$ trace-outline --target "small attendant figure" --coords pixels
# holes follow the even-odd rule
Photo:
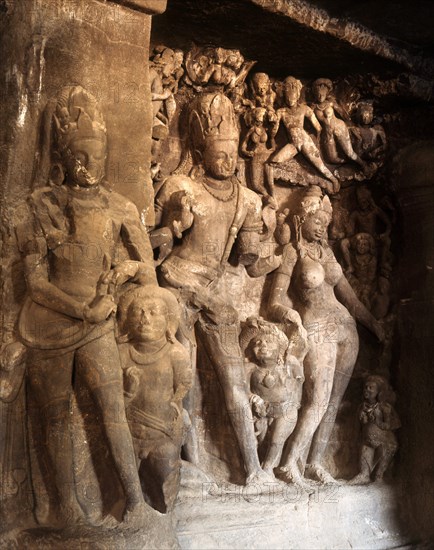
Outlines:
[[[348,483],[352,485],[360,485],[370,483],[373,472],[375,481],[381,481],[396,452],[398,445],[394,431],[400,427],[400,421],[394,408],[395,394],[384,377],[371,374],[366,380],[363,393],[364,400],[359,409],[359,418],[362,425],[362,444],[360,459],[359,473]]]
[[[251,403],[258,443],[260,447],[266,446],[262,467],[268,474],[273,475],[273,469],[279,465],[284,445],[294,428],[297,420],[298,410],[300,404],[302,384],[304,380],[302,366],[296,357],[290,354],[288,337],[276,326],[260,319],[247,324],[241,338],[245,342],[240,345],[252,354],[253,363],[248,363],[248,376],[250,377]]]
[[[141,483],[146,501],[157,510],[164,513],[172,509],[178,492],[181,460],[180,454],[183,437],[183,415],[182,400],[192,385],[192,373],[188,352],[175,338],[180,316],[180,310],[176,299],[171,292],[163,288],[146,286],[126,292],[120,303],[121,314],[120,325],[126,335],[127,342],[119,344],[124,375],[124,382],[127,420],[132,434]]]

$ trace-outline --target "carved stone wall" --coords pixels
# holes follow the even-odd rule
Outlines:
[[[433,503],[431,333],[433,325],[433,161],[432,46],[420,20],[412,12],[407,30],[389,19],[382,27],[375,16],[384,6],[363,14],[337,0],[314,2],[170,0],[154,0],[15,2],[0,2],[2,65],[0,131],[1,324],[0,381],[0,535],[7,544],[50,547],[100,544],[103,548],[127,547],[342,548],[430,544],[433,534],[430,513]],[[397,17],[409,8],[397,2]]]

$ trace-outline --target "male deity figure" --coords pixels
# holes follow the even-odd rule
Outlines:
[[[276,135],[282,120],[286,129],[289,140],[289,142],[272,156],[268,165],[268,178],[271,189],[274,184],[274,165],[290,161],[293,158],[300,153],[316,168],[329,183],[325,183],[323,186],[329,193],[339,192],[339,184],[338,180],[330,171],[322,160],[318,149],[314,142],[304,128],[305,119],[308,118],[312,124],[319,138],[321,131],[321,126],[312,109],[300,101],[302,86],[302,82],[290,76],[285,79],[283,85],[285,106],[277,110],[276,122],[271,133],[272,137]]]
[[[362,158],[369,162],[374,162],[378,165],[384,161],[384,156],[387,146],[387,141],[385,131],[381,124],[374,123],[374,116],[373,103],[370,101],[361,101],[357,107],[357,120],[358,126],[351,128],[355,137],[355,149]]]
[[[380,268],[388,270],[390,263],[390,240],[391,224],[389,219],[385,212],[376,205],[371,192],[368,188],[364,186],[356,187],[356,194],[357,208],[350,214],[349,223],[349,235],[352,236],[358,233],[366,233],[370,235],[375,239],[378,249],[378,253]],[[351,243],[349,238],[344,238],[340,244],[347,274],[352,273],[354,269],[352,263],[350,251]]]
[[[103,184],[107,147],[106,126],[95,99],[81,86],[67,86],[60,91],[54,108],[46,107],[48,120],[46,142],[51,145],[52,161],[62,168],[63,182],[36,189],[30,197],[32,218],[16,229],[23,260],[28,294],[20,314],[18,330],[22,342],[28,349],[27,378],[28,404],[32,423],[33,439],[38,446],[39,463],[46,465],[43,473],[51,499],[58,500],[59,524],[67,526],[87,520],[77,500],[74,476],[74,451],[71,435],[71,397],[87,390],[90,395],[126,499],[124,521],[140,520],[146,508],[140,486],[132,441],[125,415],[121,364],[116,340],[113,314],[116,309],[114,290],[127,281],[157,285],[150,243],[135,206],[121,195],[107,190]],[[52,521],[51,510],[42,510],[42,504],[37,502],[37,519],[41,522]],[[57,120],[60,113],[67,123]]]
[[[327,161],[334,164],[341,164],[347,159],[352,161],[359,165],[362,169],[366,169],[365,164],[353,149],[350,136],[349,130],[345,121],[346,117],[344,112],[331,95],[333,87],[331,80],[324,78],[319,78],[313,82],[312,88],[315,101],[312,107],[316,116],[323,128],[321,136],[321,142],[323,153]],[[341,118],[335,117],[336,112]]]
[[[120,348],[124,377],[126,413],[133,439],[138,466],[146,501],[162,513],[172,509],[177,495],[179,486],[181,461],[180,456],[184,430],[182,400],[192,385],[192,375],[188,351],[176,340],[175,335],[180,320],[180,309],[175,296],[169,290],[148,286],[140,286],[129,291],[122,297],[119,310],[123,311],[123,330],[126,334],[127,342],[121,343]]]
[[[182,67],[183,59],[183,52],[180,50],[174,50],[161,46],[154,49],[154,55],[151,61],[150,70],[151,94],[153,109],[152,150],[152,164],[151,168],[152,176],[156,176],[160,168],[159,157],[164,139],[167,138],[169,131],[169,125],[176,111],[176,102],[174,96],[178,90],[179,81],[184,72]]]
[[[159,268],[160,284],[175,293],[182,306],[182,318],[178,337],[190,350],[194,361],[196,347],[195,326],[214,367],[225,396],[226,405],[243,458],[248,482],[269,477],[261,470],[256,450],[256,442],[249,402],[249,395],[243,368],[243,360],[238,340],[239,328],[238,316],[228,297],[218,286],[230,255],[235,247],[240,263],[245,265],[250,276],[258,276],[274,269],[277,262],[259,260],[260,234],[262,227],[260,199],[255,193],[241,185],[235,176],[238,156],[239,135],[233,108],[229,99],[220,93],[207,93],[197,97],[192,103],[189,119],[191,145],[194,167],[189,177],[178,175],[168,178],[157,195],[156,204],[162,226],[173,225],[173,212],[180,212],[176,231],[183,237],[177,240],[172,252]],[[189,460],[194,463],[198,462],[197,448],[193,439],[186,447]],[[192,402],[187,405],[192,412]]]

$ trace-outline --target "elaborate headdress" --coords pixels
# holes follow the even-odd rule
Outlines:
[[[297,243],[299,251],[302,252],[302,242],[303,240],[301,232],[301,228],[306,218],[318,212],[323,212],[328,218],[329,223],[332,218],[332,208],[330,200],[326,194],[323,198],[321,188],[317,186],[310,186],[306,192],[298,207],[294,216],[294,227],[295,225]],[[327,244],[327,242],[323,242],[323,246]]]
[[[283,82],[283,87],[286,87],[287,85],[291,85],[296,87],[298,90],[300,92],[303,86],[302,82],[294,77],[290,76],[288,76]]]
[[[332,208],[330,200],[327,195],[323,196],[320,187],[313,185],[309,187],[300,203],[297,213],[299,216],[301,221],[303,222],[305,218],[319,211],[325,212],[331,221],[332,214]]]
[[[61,89],[57,95],[48,102],[44,113],[43,128],[43,138],[40,164],[34,185],[46,185],[50,177],[54,183],[59,184],[63,183],[63,170],[62,166],[65,155],[71,142],[78,139],[96,139],[106,143],[106,126],[95,97],[81,86],[66,86]]]
[[[262,338],[270,337],[275,339],[278,349],[278,360],[283,364],[286,359],[286,355],[289,348],[289,339],[283,332],[283,331],[274,324],[261,318],[248,318],[240,334],[240,346],[244,354],[250,348],[253,341]]]
[[[228,140],[239,141],[239,130],[232,103],[226,96],[221,93],[205,93],[198,96],[193,100],[190,111],[189,122],[191,144],[193,152],[196,150],[202,151],[207,141],[214,140]]]
[[[312,88],[323,86],[325,86],[329,91],[330,92],[333,88],[333,84],[331,80],[326,78],[317,78],[312,84]]]
[[[260,72],[258,72],[253,74],[250,81],[250,85],[253,92],[254,92],[254,86],[260,82],[261,80],[263,81],[267,81],[270,86],[271,86],[271,82],[269,77],[266,73]]]
[[[96,139],[105,142],[106,138],[106,128],[105,123],[94,96],[80,86],[68,86],[63,88],[58,95],[55,111],[53,114],[53,121],[55,129],[54,135],[55,135],[57,146],[60,151],[66,148],[71,141],[79,139]],[[68,119],[68,123],[62,124],[61,113],[67,113]]]

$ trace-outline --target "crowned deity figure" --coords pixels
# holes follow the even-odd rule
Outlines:
[[[46,112],[45,139],[56,180],[35,189],[30,198],[32,216],[17,227],[18,241],[23,258],[27,292],[18,323],[20,340],[28,349],[27,372],[27,393],[32,437],[51,506],[36,501],[36,516],[40,523],[53,523],[69,526],[89,521],[78,502],[74,472],[74,452],[71,409],[73,397],[85,392],[90,396],[104,439],[125,496],[124,521],[144,515],[146,507],[143,498],[135,460],[134,449],[125,414],[121,363],[115,337],[116,293],[125,282],[157,285],[152,252],[147,234],[135,206],[122,196],[107,189],[104,184],[104,172],[107,150],[106,127],[95,98],[80,86],[69,86],[62,89],[56,99],[48,104]],[[58,511],[57,518],[53,517],[54,509]]]
[[[196,351],[195,328],[212,363],[224,393],[226,405],[245,465],[248,481],[269,478],[260,467],[256,450],[256,442],[249,402],[249,394],[243,367],[243,359],[238,341],[239,327],[238,314],[230,302],[230,297],[218,287],[231,253],[236,251],[239,263],[244,264],[250,276],[259,276],[276,268],[276,261],[259,258],[262,224],[261,201],[255,193],[240,184],[235,175],[237,165],[239,134],[233,107],[229,99],[220,93],[206,93],[197,97],[192,103],[189,116],[190,144],[194,164],[190,177],[175,174],[166,180],[156,198],[157,216],[162,226],[167,226],[177,236],[170,254],[160,266],[159,276],[160,284],[175,293],[182,306],[182,315],[178,337],[190,351],[194,363]],[[186,447],[189,460],[197,465],[198,457],[193,428],[191,441]],[[193,408],[190,395],[187,405],[191,413]]]

